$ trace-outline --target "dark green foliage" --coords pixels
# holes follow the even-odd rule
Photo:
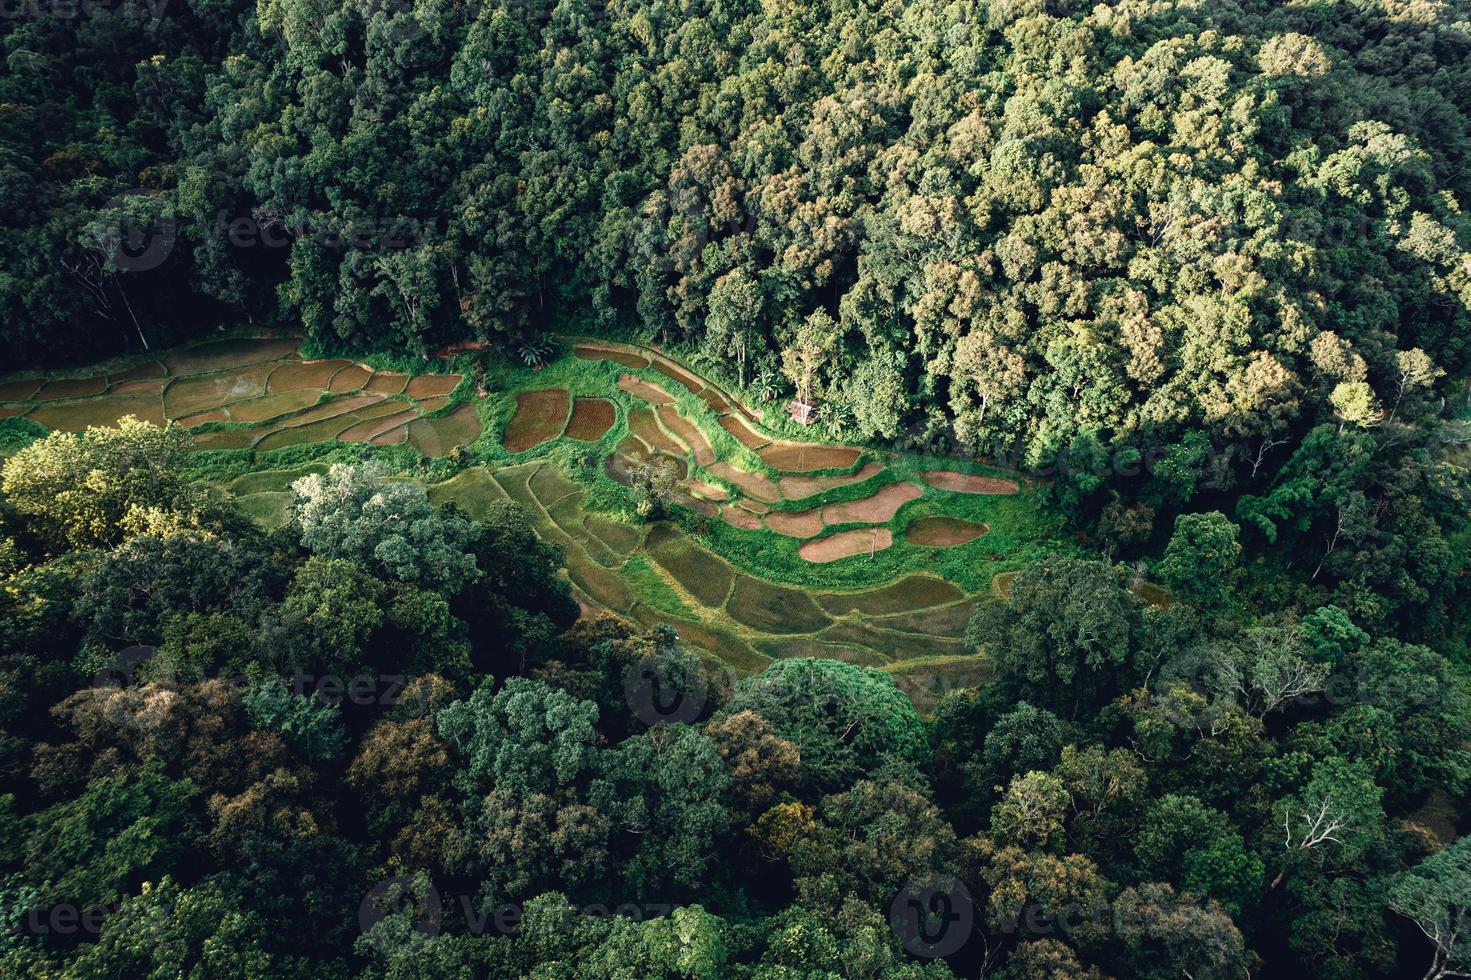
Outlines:
[[[776,734],[798,745],[803,783],[815,791],[832,791],[848,787],[857,779],[873,777],[888,770],[902,772],[922,762],[925,742],[922,725],[909,699],[898,690],[889,676],[874,669],[826,660],[795,659],[775,662],[762,673],[738,682],[725,712],[752,711],[766,720]]]

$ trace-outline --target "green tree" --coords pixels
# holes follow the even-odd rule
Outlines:
[[[1142,621],[1138,604],[1113,565],[1054,556],[1015,573],[1007,601],[981,601],[965,634],[969,644],[984,650],[994,662],[999,676],[1032,703],[1071,714],[1106,699],[1108,693],[1125,687],[1127,666]]]
[[[1176,519],[1174,530],[1162,557],[1156,566],[1156,571],[1178,599],[1207,610],[1219,608],[1225,601],[1238,568],[1241,547],[1237,540],[1239,528],[1217,511],[1200,514],[1184,514]]]
[[[1429,980],[1471,972],[1471,955],[1461,942],[1471,911],[1471,838],[1462,838],[1394,877],[1389,884],[1389,905],[1392,910],[1414,922],[1432,945],[1431,963],[1424,976]]]
[[[477,530],[468,519],[436,509],[428,500],[424,486],[414,481],[387,480],[371,468],[334,463],[327,474],[311,474],[294,482],[294,519],[303,547],[324,558],[354,560],[366,568],[406,582],[419,583],[452,595],[479,576],[472,550]]]
[[[717,720],[748,710],[762,718],[777,735],[798,747],[802,788],[811,791],[837,791],[862,778],[875,776],[889,768],[911,769],[924,759],[926,741],[922,724],[910,701],[884,672],[831,660],[789,659],[773,662],[763,672],[741,680]]]

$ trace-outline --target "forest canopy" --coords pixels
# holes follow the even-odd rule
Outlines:
[[[115,427],[49,432],[31,418],[0,418],[0,980],[12,977],[688,977],[1062,980],[1445,977],[1471,973],[1471,592],[1471,4],[1436,0],[993,0],[558,0],[19,0],[0,14],[0,371],[60,367],[212,337],[300,336],[303,357],[352,356],[398,378],[449,348],[457,375],[431,411],[474,411],[476,439],[427,462],[414,447],[314,440],[257,452],[257,431],[222,410],[208,434],[244,432],[251,448],[197,453],[189,429],[124,418]],[[1040,545],[1002,524],[969,523],[981,588],[952,589],[953,642],[909,659],[984,662],[984,679],[936,690],[923,712],[895,680],[905,634],[744,572],[750,608],[769,619],[799,608],[897,653],[824,660],[831,642],[784,646],[747,671],[701,655],[661,613],[692,609],[642,552],[630,561],[665,604],[637,625],[581,601],[555,510],[644,494],[637,518],[695,539],[739,500],[688,496],[698,466],[649,465],[616,489],[604,452],[631,429],[620,361],[589,366],[567,351],[569,334],[648,343],[721,385],[639,409],[649,434],[732,402],[763,406],[767,432],[851,443],[852,466],[902,462],[905,502],[939,497],[918,460],[940,458],[1016,490],[993,513],[1057,530]],[[525,392],[494,385],[543,370],[600,372],[606,390],[546,388],[564,412],[544,444],[513,452],[502,431]],[[276,526],[200,474],[256,477],[307,462],[276,489]],[[576,483],[541,511],[528,473],[519,499],[487,473],[515,456]],[[557,444],[572,405],[606,409],[605,446]],[[858,503],[860,472],[804,471],[825,505]],[[482,470],[474,513],[425,489]],[[589,582],[607,571],[632,516],[581,561]],[[711,433],[740,460],[758,434],[738,418]],[[726,600],[727,553],[686,567]],[[771,532],[766,502],[716,530]],[[791,398],[813,408],[812,429],[786,418]]]
[[[241,320],[285,324],[330,347],[423,351],[470,338],[516,348],[550,329],[633,330],[717,362],[741,384],[789,385],[824,398],[827,419],[871,438],[952,432],[965,447],[1035,459],[1085,439],[1155,450],[1196,431],[1249,468],[1282,453],[1280,440],[1321,420],[1361,427],[1434,399],[1436,378],[1468,367],[1471,38],[1465,5],[1445,2],[1226,3],[842,2],[807,4],[613,2],[184,2],[128,3],[45,6],[4,22],[0,300],[6,345],[21,361],[69,358],[163,342]]]

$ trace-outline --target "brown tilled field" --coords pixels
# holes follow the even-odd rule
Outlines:
[[[573,411],[566,432],[568,438],[585,441],[598,441],[613,425],[616,417],[614,404],[605,399],[599,398],[579,397],[575,401]]]
[[[976,494],[1004,495],[1018,493],[1019,485],[1013,480],[940,470],[932,470],[924,472],[923,477],[933,487],[950,492]]]
[[[570,395],[566,389],[554,388],[525,392],[518,396],[516,410],[505,431],[502,443],[508,451],[514,453],[524,452],[556,437],[561,434],[567,422],[571,406]]]
[[[925,547],[952,547],[968,543],[985,534],[988,529],[987,525],[947,516],[932,516],[916,519],[909,524],[904,533],[907,543]]]
[[[905,482],[886,485],[870,497],[826,506],[823,510],[823,519],[826,524],[834,525],[853,522],[882,523],[891,519],[904,504],[921,496],[924,490],[911,483]]]
[[[808,541],[799,548],[799,555],[805,560],[815,563],[826,563],[853,556],[867,554],[890,547],[893,541],[891,532],[885,528],[846,530],[816,541]]]

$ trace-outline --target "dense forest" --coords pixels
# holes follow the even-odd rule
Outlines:
[[[1471,6],[1433,0],[1122,2],[423,0],[17,0],[0,20],[0,339],[10,368],[77,364],[250,327],[303,335],[309,351],[420,361],[449,344],[539,364],[563,333],[636,338],[675,352],[753,403],[816,402],[816,433],[859,443],[981,458],[1035,477],[1076,547],[1016,571],[1007,596],[980,600],[965,637],[995,665],[991,683],[953,690],[923,717],[884,671],[834,660],[791,658],[744,676],[696,655],[672,630],[579,613],[558,552],[509,501],[476,519],[377,464],[372,450],[293,484],[290,522],[267,531],[193,473],[189,435],[137,421],[79,434],[0,425],[0,978],[836,978],[1167,979],[1471,977],[1471,618],[1471,218]],[[1146,606],[1129,589],[1144,570],[1174,601]]]
[[[743,677],[703,664],[669,629],[636,630],[614,616],[578,617],[554,547],[535,536],[517,503],[494,504],[479,522],[428,501],[422,484],[346,462],[296,481],[292,521],[270,533],[245,520],[230,497],[185,477],[188,434],[127,420],[121,426],[33,438],[4,462],[0,609],[0,830],[0,977],[766,977],[1237,978],[1248,975],[1359,978],[1468,968],[1461,932],[1471,896],[1471,837],[1454,838],[1471,773],[1471,696],[1464,667],[1431,647],[1363,629],[1338,605],[1255,612],[1242,604],[1239,529],[1218,512],[1182,515],[1155,566],[1178,600],[1163,607],[1141,605],[1111,562],[1058,556],[1017,572],[1007,601],[982,601],[969,626],[996,666],[992,684],[951,691],[925,720],[885,672],[836,660],[788,659]]]

